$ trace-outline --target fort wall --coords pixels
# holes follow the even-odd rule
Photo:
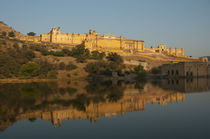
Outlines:
[[[36,42],[40,42],[41,40],[42,39],[38,36],[22,36],[24,35],[20,36],[20,39],[24,41]]]
[[[75,45],[84,44],[86,48],[90,48],[90,51],[95,50],[97,50],[107,52],[116,52],[121,54],[126,53],[133,53],[131,54],[143,52],[148,53],[146,52],[157,53],[162,53],[168,55],[172,55],[182,57],[184,57],[184,48],[180,49],[176,48],[175,49],[169,48],[168,49],[166,45],[160,45],[156,48],[150,47],[152,48],[145,48],[144,43],[144,41],[140,40],[135,40],[125,39],[123,36],[117,37],[111,34],[106,34],[102,36],[101,36],[95,31],[90,30],[89,33],[78,34],[72,33],[61,33],[60,30],[60,26],[57,30],[55,27],[47,34],[42,34],[39,36],[21,36],[20,39],[25,41],[38,42],[46,42],[53,43],[68,44]]]

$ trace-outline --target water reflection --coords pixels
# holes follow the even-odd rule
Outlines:
[[[158,83],[160,87],[165,89],[168,90],[173,90],[182,92],[186,93],[199,92],[206,91],[210,90],[210,78],[189,78],[185,79],[171,79],[158,81]]]
[[[117,115],[123,115],[127,112],[144,111],[147,103],[157,103],[163,106],[170,102],[177,102],[185,100],[184,92],[205,91],[210,89],[209,79],[196,79],[191,80],[183,79],[178,81],[172,80],[157,80],[149,82],[139,82],[127,83],[118,81],[118,82],[107,81],[102,83],[89,82],[82,80],[83,81],[41,83],[11,84],[0,84],[0,130],[3,130],[17,121],[21,119],[29,119],[32,123],[38,118],[45,120],[51,120],[54,127],[61,126],[62,120],[87,119],[93,122],[97,122],[100,117],[113,117]]]

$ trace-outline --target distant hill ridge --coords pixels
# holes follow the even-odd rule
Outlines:
[[[24,34],[22,34],[11,27],[6,24],[2,21],[0,21],[0,34],[2,34],[2,32],[6,32],[8,34],[10,32],[14,32],[15,36],[18,36],[16,37],[21,36]]]

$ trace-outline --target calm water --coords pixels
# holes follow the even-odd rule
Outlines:
[[[97,83],[89,83],[85,81],[78,81],[42,83],[12,84],[0,84],[0,139],[29,139],[38,139],[43,138],[58,139],[81,138],[100,139],[123,138],[127,139],[154,138],[162,138],[205,139],[210,138],[210,80],[204,79],[188,80],[168,80],[134,83],[113,82]]]

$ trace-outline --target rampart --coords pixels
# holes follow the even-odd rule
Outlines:
[[[21,36],[20,39],[25,41],[36,42],[45,42],[54,43],[65,44],[69,44],[72,46],[83,44],[92,51],[95,50],[106,52],[114,52],[122,54],[130,53],[134,54],[135,53],[161,53],[166,55],[170,55],[182,57],[184,56],[184,48],[179,49],[177,48],[173,49],[171,48],[167,48],[167,46],[165,45],[160,45],[156,48],[150,47],[152,48],[145,48],[144,43],[145,42],[141,40],[137,40],[125,39],[123,36],[117,37],[111,34],[105,34],[101,36],[95,31],[89,30],[89,33],[78,34],[72,33],[64,33],[60,32],[60,27],[58,27],[58,29],[54,27],[48,34],[42,34],[39,36]]]

